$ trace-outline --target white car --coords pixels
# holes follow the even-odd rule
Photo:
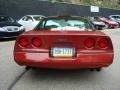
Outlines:
[[[45,17],[46,16],[40,15],[25,15],[27,16],[23,16],[19,21],[18,19],[18,23],[24,26],[27,32],[28,31],[34,29],[36,25],[40,22],[41,19]]]
[[[102,30],[107,28],[107,26],[104,22],[95,20],[94,17],[89,17],[89,18],[91,22],[97,30]]]

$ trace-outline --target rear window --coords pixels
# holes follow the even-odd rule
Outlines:
[[[77,18],[47,18],[45,19],[44,19],[40,22],[42,23],[39,23],[37,27],[34,29],[46,30],[57,31],[61,30],[76,31],[92,30],[94,29],[92,25],[91,26],[90,22],[86,21],[88,20]]]

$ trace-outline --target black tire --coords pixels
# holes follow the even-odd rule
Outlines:
[[[100,72],[102,69],[103,68],[96,68],[96,71]]]
[[[97,70],[95,71],[99,72],[103,69],[101,68],[91,68],[90,71],[92,71]]]
[[[27,66],[24,68],[27,70],[31,69],[31,67]]]
[[[94,68],[91,68],[90,71],[94,71]]]

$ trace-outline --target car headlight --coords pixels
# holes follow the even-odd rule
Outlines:
[[[1,27],[0,28],[1,33],[2,32],[7,31]]]
[[[6,32],[15,32],[19,31],[19,27],[17,26],[4,26],[6,27],[2,27],[5,31]]]

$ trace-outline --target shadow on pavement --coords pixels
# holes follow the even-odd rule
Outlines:
[[[17,39],[15,38],[9,38],[5,39],[3,38],[1,39],[0,37],[0,42],[3,42],[14,41]]]
[[[101,72],[94,71],[90,71],[87,69],[73,70],[58,70],[44,69],[31,69],[29,73],[30,77],[36,80],[42,80],[44,78],[50,80],[57,79],[61,80],[59,79],[65,79],[66,78],[70,80],[72,77],[72,80],[79,79],[77,80],[82,79],[86,79],[90,80],[94,77],[95,79],[97,75],[98,78],[102,73],[103,75],[103,71],[105,74],[104,70],[100,71]]]

